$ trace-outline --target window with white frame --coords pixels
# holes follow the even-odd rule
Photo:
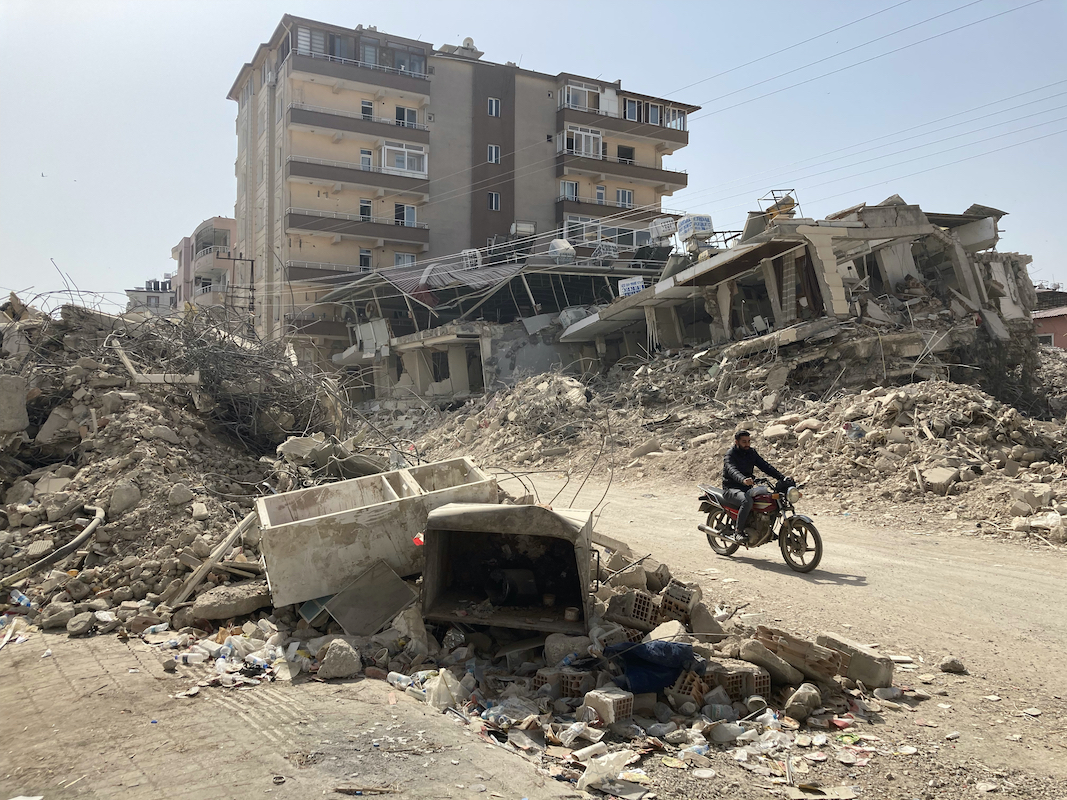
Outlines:
[[[423,146],[417,145],[386,141],[382,151],[383,168],[387,171],[400,171],[421,174],[426,175],[426,157]]]
[[[568,215],[565,222],[563,238],[574,244],[591,244],[599,240],[599,218],[573,215]]]
[[[578,182],[565,180],[560,182],[560,197],[570,200],[578,200],[579,185]]]
[[[650,243],[649,231],[603,225],[602,219],[587,216],[567,215],[563,229],[563,238],[575,245],[584,246],[594,246],[599,240],[615,242],[621,249],[635,249]]]
[[[623,208],[633,208],[634,200],[633,190],[627,189],[616,189],[616,206]]]
[[[362,220],[369,220],[373,215],[372,199],[360,198],[359,203],[359,214]]]
[[[364,120],[371,120],[374,115],[374,103],[371,101],[363,100],[361,103],[361,114]]]
[[[1038,334],[1037,337],[1038,343],[1042,345],[1054,346],[1054,338],[1053,334]]]
[[[159,296],[151,295],[146,297],[146,302],[147,306],[152,307],[159,307]]]
[[[657,104],[648,104],[647,122],[654,125],[662,125],[662,106]]]
[[[489,144],[487,150],[487,163],[499,164],[501,159],[501,149],[499,145]]]
[[[635,99],[626,98],[624,101],[624,115],[625,119],[633,121],[640,121],[640,116],[641,104]]]
[[[499,98],[489,97],[488,100],[488,116],[495,117],[501,117],[501,102]]]
[[[687,130],[687,115],[684,110],[672,108],[668,108],[665,117],[665,126],[671,128],[684,131]]]
[[[602,155],[602,136],[600,130],[573,125],[569,125],[564,136],[560,135],[557,139],[557,149],[572,154],[590,158],[600,159]]]
[[[403,127],[417,127],[417,109],[404,107],[400,106],[396,106],[395,117],[397,125]]]
[[[496,192],[488,192],[487,199],[488,210],[493,211],[500,211],[500,193]]]
[[[568,107],[584,110],[599,110],[600,87],[577,82],[567,84],[562,91],[562,104]]]
[[[394,252],[394,267],[407,267],[414,266],[416,262],[416,255],[412,253]]]
[[[360,165],[361,169],[366,170],[372,169],[373,163],[373,151],[366,149],[361,149],[360,154]]]
[[[596,188],[596,200],[597,204],[604,205],[606,204],[606,187],[602,185],[598,185]]]
[[[369,249],[359,248],[359,267],[361,272],[371,271],[372,267],[372,251]]]
[[[416,217],[416,206],[399,203],[394,203],[394,218],[395,224],[408,227],[415,227],[417,222]]]

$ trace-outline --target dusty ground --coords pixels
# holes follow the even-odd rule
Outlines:
[[[821,568],[807,577],[791,573],[769,546],[725,559],[713,555],[699,531],[694,488],[661,480],[613,484],[600,511],[598,529],[670,564],[677,575],[702,582],[706,598],[728,605],[743,605],[748,622],[766,621],[802,636],[829,629],[915,659],[917,670],[899,672],[899,683],[920,686],[935,695],[912,711],[886,711],[882,722],[863,731],[879,737],[867,767],[814,763],[805,779],[854,786],[863,798],[975,798],[979,781],[994,784],[998,796],[1067,799],[1067,678],[1060,666],[1067,639],[1063,586],[1067,554],[967,535],[928,521],[898,526],[880,510],[869,519],[862,510],[815,514],[827,547]],[[335,785],[400,786],[395,796],[545,798],[576,794],[572,786],[539,776],[533,764],[475,737],[452,717],[437,715],[410,698],[374,681],[269,685],[245,690],[204,689],[195,699],[174,699],[171,695],[192,685],[203,667],[181,667],[178,675],[166,675],[149,647],[108,636],[75,643],[63,635],[38,636],[0,652],[0,796],[164,798],[169,797],[332,796]],[[644,759],[658,797],[769,797],[770,783],[717,753],[712,757],[719,776],[705,782],[661,765],[658,757]],[[933,666],[946,652],[962,657],[971,674],[950,677]],[[604,486],[589,483],[573,505],[590,508],[600,500]],[[536,479],[542,501],[552,498],[563,481],[549,474]],[[574,480],[555,502],[567,506],[578,486]],[[892,754],[904,744],[918,749],[911,757]],[[929,686],[919,681],[927,672],[935,676]]]

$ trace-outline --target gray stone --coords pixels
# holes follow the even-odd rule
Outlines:
[[[141,501],[141,493],[138,487],[130,481],[124,481],[116,484],[111,497],[108,511],[110,517],[114,518],[135,507]]]
[[[49,444],[54,442],[63,430],[68,428],[73,418],[73,410],[66,406],[57,406],[50,414],[45,423],[41,426],[35,439],[36,444]]]
[[[869,647],[830,633],[822,633],[817,638],[816,643],[851,656],[846,676],[854,681],[861,681],[870,689],[892,686],[895,665],[890,658],[879,654]]]
[[[762,667],[767,670],[773,683],[783,685],[797,685],[803,682],[804,678],[803,674],[784,660],[770,651],[761,643],[752,638],[741,643],[739,653],[741,659]]]
[[[27,385],[25,379],[15,375],[0,375],[0,434],[13,433],[22,431],[29,426],[29,420],[26,408],[26,401]]]
[[[27,503],[33,498],[34,488],[33,484],[24,480],[20,480],[13,484],[4,494],[4,503],[18,505]]]
[[[329,644],[324,658],[318,670],[318,677],[322,679],[348,678],[358,674],[362,669],[362,663],[360,653],[350,644],[342,639],[336,639]]]
[[[720,623],[716,620],[711,612],[704,603],[700,601],[690,614],[690,628],[693,634],[703,641],[717,642],[727,637]]]
[[[966,674],[967,670],[964,664],[958,657],[952,656],[945,656],[938,664],[939,669],[943,672],[955,674]]]
[[[95,611],[87,611],[82,613],[77,614],[67,621],[66,625],[66,629],[69,635],[74,636],[82,635],[86,633],[92,628],[96,621]]]
[[[147,431],[147,437],[150,438],[163,440],[173,444],[179,444],[180,440],[176,432],[168,426],[158,425],[151,428]]]
[[[171,505],[182,505],[192,500],[194,495],[187,485],[180,483],[173,486],[168,494],[168,503]]]
[[[771,440],[783,439],[792,435],[792,432],[788,426],[783,424],[779,424],[777,425],[770,425],[764,430],[762,435],[764,439]]]
[[[661,641],[680,642],[693,642],[693,637],[687,633],[686,627],[682,622],[675,620],[668,620],[658,626],[643,638],[643,642]]]
[[[75,615],[74,603],[66,603],[53,601],[42,609],[40,625],[41,629],[63,628]]]
[[[237,583],[227,586],[221,586],[208,590],[197,597],[193,606],[193,617],[197,619],[214,620],[225,619],[250,614],[258,609],[271,604],[270,593],[265,580],[255,580]]]
[[[113,593],[113,600],[118,603],[127,602],[133,598],[133,593],[129,586],[118,586]]]
[[[205,504],[197,502],[192,504],[192,520],[199,521],[207,520],[210,516],[209,512]]]
[[[124,401],[120,393],[116,391],[106,392],[100,399],[102,407],[105,414],[111,415],[123,407]]]
[[[1015,499],[1008,510],[1009,514],[1014,517],[1026,517],[1031,515],[1034,511],[1034,508],[1023,500]]]
[[[926,470],[922,474],[927,491],[942,495],[947,494],[948,490],[959,479],[959,470],[945,467],[938,467]]]
[[[67,582],[64,589],[69,593],[73,600],[80,601],[89,596],[92,592],[91,587],[81,580],[76,579]]]
[[[198,535],[194,540],[190,548],[195,556],[200,559],[206,559],[210,554],[212,549],[210,544],[206,538],[202,535]]]

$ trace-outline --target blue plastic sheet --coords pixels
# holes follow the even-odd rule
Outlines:
[[[620,686],[634,693],[655,692],[673,684],[683,671],[691,670],[703,675],[707,665],[703,658],[695,654],[691,644],[665,641],[654,641],[640,644],[624,643],[609,646],[605,651],[606,656],[620,663],[624,671],[622,680],[627,686]]]

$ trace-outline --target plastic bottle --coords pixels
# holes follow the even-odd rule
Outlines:
[[[175,659],[178,663],[185,664],[194,664],[203,663],[208,658],[205,654],[197,652],[189,652],[175,655]]]
[[[423,689],[413,685],[409,685],[405,690],[406,693],[411,696],[424,702],[426,701],[426,693]]]
[[[164,632],[169,629],[169,623],[163,622],[158,624],[147,627],[143,632],[145,634],[155,634]]]
[[[387,676],[387,681],[396,688],[405,689],[413,685],[413,681],[409,676],[396,672],[389,672]]]
[[[604,754],[608,752],[607,744],[602,741],[574,751],[572,755],[577,761],[584,762],[595,756]]]
[[[215,660],[215,669],[217,673],[224,675],[228,673],[228,663],[226,657],[220,657]]]
[[[30,607],[31,603],[30,599],[20,591],[16,589],[12,589],[9,596],[12,604],[18,605],[26,607]]]

